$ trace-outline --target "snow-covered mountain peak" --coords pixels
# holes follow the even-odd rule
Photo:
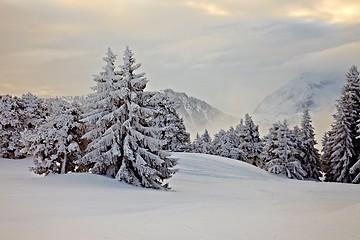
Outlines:
[[[286,120],[290,126],[299,125],[304,108],[309,108],[312,116],[318,142],[320,142],[322,134],[326,131],[328,131],[332,121],[332,115],[335,110],[336,99],[338,99],[340,95],[342,86],[345,84],[345,77],[344,73],[332,72],[305,72],[298,75],[298,76],[286,83],[275,91],[264,98],[260,104],[258,105],[253,113],[254,118],[260,126],[261,134],[267,134],[267,131],[274,122]]]
[[[254,113],[257,115],[261,114],[278,116],[281,115],[290,115],[302,112],[304,108],[308,108],[312,111],[321,111],[325,109],[333,108],[335,101],[340,94],[341,87],[344,83],[344,78],[343,74],[337,73],[311,72],[304,72],[264,98],[264,99],[257,107]]]

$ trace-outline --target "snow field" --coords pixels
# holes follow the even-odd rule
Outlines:
[[[177,167],[179,171],[170,181],[173,191],[145,189],[131,186],[103,176],[83,174],[51,175],[47,177],[40,177],[27,170],[32,163],[31,159],[19,160],[0,159],[0,239],[87,239],[118,239],[131,240],[145,239],[149,240],[174,239],[212,239],[216,240],[237,239],[295,239],[358,240],[360,235],[360,185],[298,181],[276,176],[245,163],[220,157],[202,154],[174,153],[179,159]]]

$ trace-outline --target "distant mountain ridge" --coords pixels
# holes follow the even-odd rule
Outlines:
[[[157,91],[164,95],[168,98],[174,103],[176,111],[183,120],[187,130],[191,134],[191,138],[195,137],[196,133],[202,134],[206,128],[211,133],[218,132],[220,128],[228,129],[227,128],[239,120],[234,117],[226,114],[214,107],[204,101],[194,97],[189,96],[185,93],[175,91],[171,89]],[[84,102],[85,98],[84,96],[60,96],[56,98],[58,98],[69,102],[77,101],[81,103]]]
[[[332,115],[335,111],[336,99],[338,99],[341,93],[341,90],[345,83],[345,74],[337,72],[304,72],[298,76],[283,85],[272,93],[266,96],[253,112],[255,119],[261,127],[262,133],[265,134],[269,128],[274,122],[286,120],[290,126],[292,126],[300,123],[302,113],[305,108],[309,108],[313,119],[314,125],[318,135],[318,139],[320,139],[323,133],[329,129],[332,121]]]
[[[345,78],[344,74],[336,73],[309,72],[305,72],[296,77],[272,93],[265,97],[263,101],[256,107],[254,114],[269,114],[277,116],[278,115],[291,115],[303,112],[304,108],[308,108],[312,111],[320,111],[332,108],[335,106],[335,101],[340,94],[341,88],[345,82]]]
[[[165,95],[171,100],[175,103],[176,109],[180,117],[184,118],[184,123],[189,133],[190,133],[193,139],[196,133],[202,134],[204,131],[206,129],[213,133],[217,132],[221,127],[226,129],[238,120],[234,117],[226,114],[202,100],[189,96],[185,93],[177,92],[171,89],[167,89],[165,90],[161,90],[160,92]]]

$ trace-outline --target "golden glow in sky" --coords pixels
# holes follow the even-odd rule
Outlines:
[[[150,81],[148,87],[152,90],[171,88],[203,99],[216,106],[232,106],[235,101],[244,105],[240,108],[250,113],[261,98],[301,72],[319,70],[323,71],[334,70],[346,72],[350,65],[360,65],[360,0],[253,0],[249,1],[237,0],[109,0],[105,1],[93,0],[0,0],[0,94],[13,94],[20,95],[29,91],[39,95],[77,95],[89,93],[93,75],[101,72],[102,57],[109,46],[120,58],[126,44],[132,48],[138,61],[142,63]],[[258,100],[248,101],[252,96],[255,87]],[[227,109],[221,108],[230,113],[233,109]]]
[[[314,1],[314,5],[312,8],[298,7],[289,10],[289,16],[294,17],[308,19],[317,19],[325,21],[330,23],[337,24],[351,24],[360,22],[360,1],[355,1],[351,4],[345,2],[335,1],[326,1],[320,2]]]

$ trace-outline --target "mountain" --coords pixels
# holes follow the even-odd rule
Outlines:
[[[238,119],[230,115],[226,114],[202,100],[189,96],[186,94],[181,92],[177,92],[171,89],[167,89],[161,90],[159,92],[169,98],[174,104],[178,114],[184,121],[187,130],[191,135],[193,139],[197,133],[202,134],[206,128],[210,133],[215,133],[221,128],[228,129],[231,124],[237,123]],[[84,96],[59,96],[55,98],[53,97],[47,98],[43,98],[51,105],[54,101],[59,100],[67,102],[71,102],[76,101],[80,103],[83,103],[86,97]]]
[[[206,128],[209,132],[214,133],[218,131],[221,128],[227,129],[231,125],[235,123],[238,119],[232,116],[226,114],[222,112],[216,108],[201,100],[194,97],[188,96],[186,93],[176,92],[171,89],[164,90],[159,91],[165,95],[171,100],[175,103],[175,107],[180,117],[182,117],[187,130],[191,135],[193,137],[195,137],[196,133],[202,134]]]
[[[345,82],[343,74],[333,73],[313,73],[307,72],[301,74],[284,85],[272,93],[265,97],[263,101],[257,106],[254,113],[257,114],[286,115],[290,115],[303,112],[304,108],[307,107],[312,111],[321,111],[325,109],[333,108],[336,100],[340,94],[340,91]]]
[[[313,116],[315,125],[318,125],[320,132],[327,130],[330,126],[332,120],[331,116],[335,109],[335,104],[340,95],[341,89],[345,82],[345,76],[343,73],[333,72],[304,72],[285,84],[275,91],[264,98],[260,104],[256,108],[253,114],[260,125],[267,130],[270,125],[277,121],[286,119],[289,123],[289,125],[294,125],[299,123],[301,114],[306,107],[308,108]]]

